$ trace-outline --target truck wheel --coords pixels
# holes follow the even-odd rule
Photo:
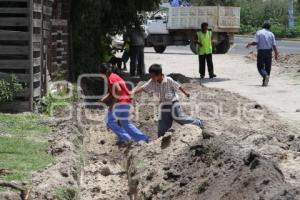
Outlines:
[[[164,53],[165,49],[166,51],[166,46],[154,46],[154,49],[156,53]]]
[[[190,48],[192,52],[196,55],[198,54],[197,50],[197,46],[195,42],[191,42],[190,44]]]
[[[222,39],[221,43],[219,43],[216,47],[216,53],[219,54],[225,54],[229,51],[230,47],[230,43],[229,38],[227,38],[223,40]]]

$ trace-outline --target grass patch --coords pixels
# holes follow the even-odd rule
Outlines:
[[[27,114],[11,115],[13,114],[1,114],[0,112],[0,134],[16,137],[28,138],[32,138],[36,137],[36,139],[37,139],[46,135],[50,132],[50,129],[45,122],[45,120],[41,116],[34,114],[29,113]]]
[[[44,168],[54,160],[47,152],[48,148],[48,143],[46,137],[50,131],[50,129],[45,122],[46,122],[45,118],[39,115],[31,114],[17,114],[19,115],[1,114],[0,112],[0,169],[6,169],[11,172],[0,177],[0,179],[8,181],[26,181],[29,179],[31,172],[39,170]]]
[[[77,199],[78,195],[78,191],[77,193],[76,189],[72,188],[60,188],[56,190],[54,196],[59,200],[73,200]]]

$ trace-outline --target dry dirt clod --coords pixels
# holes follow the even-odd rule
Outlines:
[[[166,135],[168,136],[163,137],[161,143],[161,149],[165,149],[169,147],[171,143],[172,136],[170,135]]]
[[[22,200],[20,196],[20,194],[18,194],[15,192],[9,191],[4,192],[0,193],[0,199],[3,200]]]
[[[178,173],[174,171],[170,171],[165,173],[164,180],[169,181],[176,181],[182,176],[178,174]]]
[[[100,140],[98,143],[102,145],[103,145],[107,142],[104,140]]]
[[[105,165],[108,163],[107,160],[103,160],[102,163]]]
[[[0,169],[0,176],[7,175],[13,173],[13,170],[7,169]]]
[[[201,194],[205,192],[209,186],[208,181],[207,183],[206,181],[202,183],[198,188],[198,193]]]
[[[206,140],[216,137],[217,136],[213,133],[206,130],[204,130],[202,131],[203,139]]]
[[[106,176],[110,176],[112,173],[109,167],[104,167],[105,168],[102,168],[100,173],[102,174],[100,175]]]
[[[69,177],[69,174],[68,169],[64,168],[62,168],[58,171],[60,171],[60,174],[64,177]]]
[[[186,187],[184,186],[188,185],[189,181],[188,179],[184,179],[180,181],[180,187]]]
[[[295,140],[295,135],[289,135],[288,137],[288,141],[291,142]]]
[[[264,109],[263,108],[261,105],[257,104],[255,104],[254,108],[260,110]]]
[[[101,191],[99,187],[94,187],[91,192],[94,193],[99,193]]]
[[[252,170],[256,168],[260,163],[259,159],[257,158],[256,158],[251,162],[250,167],[251,171]]]
[[[244,159],[244,164],[248,166],[252,163],[255,159],[260,157],[260,155],[252,150],[248,153],[248,154]]]

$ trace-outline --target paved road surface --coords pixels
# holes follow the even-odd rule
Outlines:
[[[279,73],[280,69],[278,65],[274,62],[273,72],[270,83],[270,87],[266,88],[261,88],[262,79],[258,73],[255,62],[246,62],[246,61],[243,55],[247,55],[247,52],[238,51],[238,54],[231,53],[222,55],[214,55],[215,72],[218,76],[215,80],[206,79],[202,81],[205,86],[211,87],[222,88],[229,91],[236,92],[242,95],[269,107],[273,111],[288,120],[296,120],[299,125],[300,119],[300,114],[295,111],[300,108],[300,80],[300,74]],[[154,53],[152,48],[146,48],[145,53],[146,51],[145,59],[147,68],[154,63],[162,64],[166,74],[173,73],[180,73],[190,77],[199,78],[198,63],[198,58],[190,52],[189,47],[169,47],[165,54],[158,54]],[[298,49],[294,44],[290,49]],[[282,47],[287,44],[287,42],[283,42]],[[237,46],[234,48],[242,48]],[[300,48],[300,43],[298,42]]]
[[[254,50],[255,50],[255,47],[251,48],[250,50],[245,48],[246,45],[250,42],[254,41],[254,38],[236,37],[235,38],[235,43],[232,48],[230,52],[230,54],[247,54],[249,51]],[[278,40],[277,43],[279,50],[282,54],[299,53],[300,53],[300,41],[294,41]]]
[[[245,48],[246,45],[254,40],[253,38],[241,37],[235,37],[235,43],[232,47],[229,53],[230,54],[247,55],[249,52],[257,50],[253,47],[249,49]],[[280,53],[283,54],[299,53],[300,55],[300,41],[292,41],[278,40],[277,43]],[[166,52],[164,53],[170,54],[174,53],[187,54],[187,55],[192,54],[192,53],[189,46],[168,46]],[[154,52],[153,48],[146,48],[146,52],[151,53],[149,52]]]

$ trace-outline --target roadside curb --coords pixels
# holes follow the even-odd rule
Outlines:
[[[282,41],[300,41],[300,38],[276,38],[277,40]],[[254,35],[235,35],[236,37],[245,38],[254,38]]]

